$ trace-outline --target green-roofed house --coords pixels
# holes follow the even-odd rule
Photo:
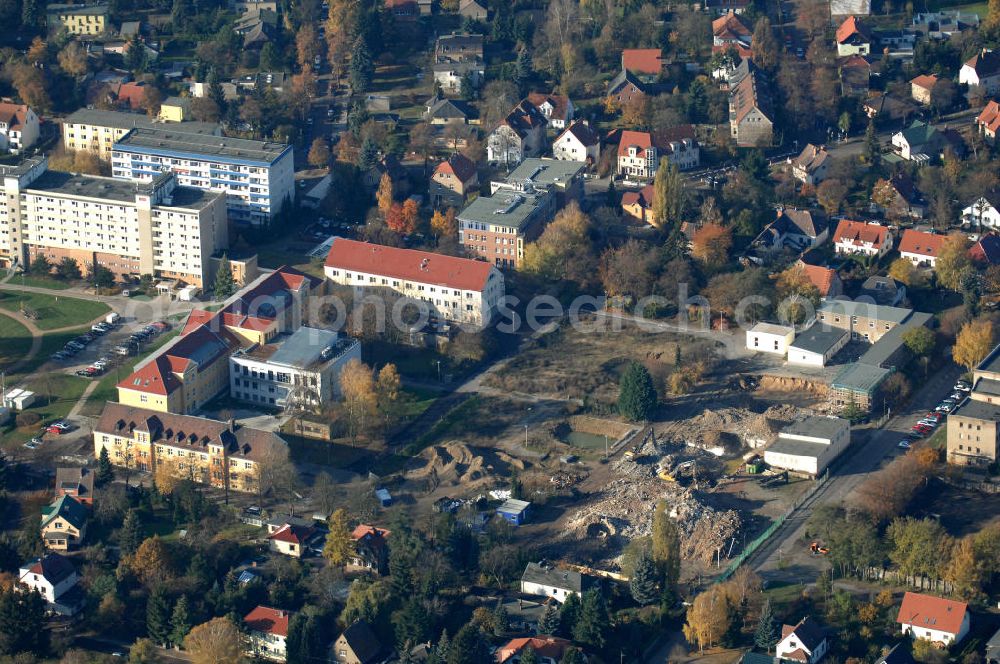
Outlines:
[[[914,120],[909,127],[893,135],[891,141],[892,145],[902,158],[913,161],[927,160],[937,155],[944,146],[944,136],[928,123],[920,120]],[[926,155],[918,160],[918,155]]]
[[[834,377],[831,383],[831,395],[835,404],[842,407],[846,406],[852,402],[861,410],[870,411],[874,402],[880,386],[893,371],[885,368],[858,362],[845,365],[841,371]]]
[[[71,496],[67,495],[62,495],[49,505],[42,508],[41,523],[41,534],[47,549],[65,551],[71,549],[78,548],[81,544],[85,535],[87,516],[87,510],[81,503]]]

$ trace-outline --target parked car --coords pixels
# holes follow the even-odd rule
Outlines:
[[[912,446],[909,440],[905,439],[904,439],[900,441],[899,441],[897,445],[899,448],[908,449]]]
[[[957,392],[952,393],[949,398],[955,400],[956,402],[960,402],[965,399],[967,395],[963,392],[959,391],[955,391]]]
[[[959,380],[952,388],[957,391],[967,392],[971,391],[971,386],[968,382]]]

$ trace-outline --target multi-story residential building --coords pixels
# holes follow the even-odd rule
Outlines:
[[[53,31],[64,29],[70,34],[79,36],[98,35],[104,32],[108,27],[109,4],[62,4],[52,3],[45,7],[49,29]]]
[[[843,57],[854,55],[869,55],[873,39],[867,27],[856,16],[848,16],[836,31],[837,56]]]
[[[468,195],[477,189],[479,185],[478,170],[474,162],[460,153],[455,153],[436,167],[431,177],[429,188],[429,194],[433,205],[438,208],[449,207],[459,207],[463,205]]]
[[[0,259],[6,263],[26,265],[42,254],[55,264],[63,258],[73,258],[84,269],[95,263],[105,267],[120,277],[147,275],[180,280],[199,287],[206,287],[215,278],[210,263],[211,256],[226,247],[228,242],[225,201],[221,195],[179,185],[172,173],[162,173],[149,182],[132,183],[110,178],[51,171],[47,170],[47,157],[27,159],[17,166],[0,167],[4,197],[0,201]]]
[[[1000,346],[996,346],[973,371],[971,398],[949,415],[947,434],[947,458],[950,463],[962,465],[987,466],[1000,459]]]
[[[985,192],[962,210],[961,216],[963,224],[975,228],[976,230],[1000,228],[1000,189]]]
[[[649,180],[654,178],[663,158],[671,165],[676,165],[681,171],[697,167],[700,162],[700,148],[695,136],[693,126],[683,125],[664,131],[650,132],[623,131],[619,142],[617,168],[618,174],[628,178]]]
[[[503,191],[489,197],[480,197],[459,213],[459,241],[469,251],[500,267],[519,268],[523,260],[525,244],[537,238],[545,225],[554,216],[556,209],[555,196],[549,192],[528,188],[521,192]]]
[[[833,237],[836,253],[841,255],[860,254],[881,258],[893,248],[893,236],[890,228],[878,224],[843,219],[838,224]]]
[[[49,549],[64,551],[77,548],[81,545],[85,536],[87,525],[87,509],[73,497],[66,495],[62,495],[49,505],[42,508],[40,531],[45,547]]]
[[[586,121],[575,121],[556,138],[553,144],[553,158],[561,160],[584,162],[595,165],[599,160],[601,143],[600,136],[596,131],[592,129]]]
[[[500,123],[490,134],[487,140],[487,156],[490,163],[519,164],[524,158],[539,156],[545,148],[545,130],[547,123],[545,116],[533,105],[526,100],[522,100]]]
[[[39,139],[39,118],[29,106],[9,103],[0,103],[0,151],[11,151],[15,153],[30,147]]]
[[[773,139],[773,113],[771,100],[766,90],[766,85],[763,81],[764,74],[745,59],[730,78],[729,118],[732,137],[739,146],[769,146]]]
[[[111,159],[113,177],[147,182],[165,171],[174,171],[180,184],[205,190],[225,193],[230,220],[239,224],[259,226],[268,224],[294,197],[293,147],[287,144],[184,132],[183,125],[167,125],[153,128],[136,127],[113,145]]]
[[[233,298],[218,312],[193,310],[180,336],[140,363],[132,374],[118,383],[118,398],[121,403],[166,413],[194,413],[209,400],[226,391],[230,384],[229,357],[239,348],[270,342],[279,334],[296,330],[305,319],[306,300],[313,288],[321,285],[320,281],[291,268],[284,267],[257,279]]]
[[[108,401],[93,431],[94,456],[99,457],[102,449],[107,449],[111,464],[133,470],[150,473],[165,469],[175,477],[240,492],[255,492],[259,486],[260,464],[274,462],[287,456],[287,445],[274,433],[212,419],[162,412]]]
[[[894,328],[907,322],[913,313],[913,309],[880,305],[867,302],[844,300],[825,300],[816,311],[817,322],[825,326],[850,331],[852,339],[865,341],[874,344]]]
[[[959,73],[959,83],[981,87],[986,94],[993,95],[1000,91],[1000,50],[994,51],[983,48],[980,53],[974,56],[964,63]]]
[[[361,360],[361,343],[350,337],[340,337],[337,332],[302,326],[292,333],[279,335],[269,342],[239,349],[230,356],[230,394],[233,399],[276,407],[298,406],[311,409],[328,403],[340,394],[339,381],[342,368],[351,359]]]
[[[555,194],[557,206],[561,207],[571,200],[580,200],[583,195],[583,173],[587,165],[581,161],[567,161],[548,158],[530,158],[525,160],[504,178],[490,181],[490,194],[505,191],[519,192],[528,188],[536,191],[545,190]]]
[[[286,642],[291,612],[264,606],[258,606],[244,617],[243,623],[246,627],[246,638],[245,650],[248,655],[273,661],[286,662]]]
[[[397,248],[340,238],[333,240],[323,271],[328,279],[335,283],[354,287],[387,289],[406,297],[426,303],[430,314],[445,320],[474,325],[485,325],[505,294],[504,278],[501,272],[490,263],[415,250]],[[515,250],[514,238],[510,238],[510,250]],[[490,200],[494,197],[478,200]]]

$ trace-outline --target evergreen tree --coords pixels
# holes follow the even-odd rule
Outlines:
[[[434,651],[442,663],[446,662],[450,651],[451,643],[447,630],[448,629],[443,629],[438,642],[434,649]]]
[[[754,644],[758,647],[764,649],[769,652],[778,639],[777,631],[770,600],[766,599],[762,609],[757,624],[754,635]]]
[[[446,660],[446,664],[479,664],[490,661],[490,656],[487,642],[481,630],[475,625],[467,624],[457,633],[453,643],[449,648],[448,656]]]
[[[613,177],[609,178],[609,183],[607,192],[607,196],[606,205],[613,209],[617,207],[618,203],[618,198],[616,189]]]
[[[370,137],[366,137],[359,152],[358,161],[357,165],[362,174],[366,173],[374,167],[378,158],[378,150],[374,140]]]
[[[579,614],[579,618],[573,631],[573,640],[596,650],[602,649],[605,645],[610,623],[606,604],[601,594],[595,587],[584,593]]]
[[[657,583],[655,566],[650,558],[646,555],[642,555],[636,565],[635,571],[629,581],[629,589],[634,600],[641,605],[647,605],[656,601],[658,597]]]
[[[30,264],[28,272],[35,274],[46,276],[50,274],[52,269],[52,264],[44,254],[38,254]]]
[[[497,636],[502,636],[509,630],[509,616],[505,607],[499,601],[498,604],[494,611],[494,634]]]
[[[354,95],[363,95],[368,91],[371,85],[374,69],[372,58],[368,46],[360,35],[355,42],[350,62],[349,71],[351,90]]]
[[[36,591],[22,592],[9,585],[4,588],[0,588],[0,655],[13,655],[27,652],[42,657],[48,655],[49,633],[45,623],[46,600]]]
[[[411,597],[400,610],[395,612],[392,616],[393,630],[398,643],[420,643],[425,640],[431,626],[431,620],[422,602],[416,597]]]
[[[545,635],[554,635],[560,630],[560,616],[558,611],[554,602],[550,602],[546,606],[542,616],[538,623],[538,633]]]
[[[637,362],[632,361],[626,369],[620,381],[619,388],[618,409],[620,414],[633,421],[648,420],[657,403],[657,394],[651,377],[647,369]]]
[[[220,264],[215,277],[214,288],[216,299],[225,300],[236,291],[237,287],[227,255],[224,253],[220,261]]]
[[[870,121],[866,130],[864,140],[865,157],[870,165],[877,167],[880,161],[880,150],[874,121]]]
[[[143,528],[138,514],[135,509],[130,509],[127,513],[123,521],[118,537],[119,541],[119,545],[123,554],[130,555],[136,552],[144,539]]]
[[[148,598],[146,609],[146,623],[147,633],[152,641],[162,647],[167,645],[171,642],[170,623],[170,608],[163,586],[157,586]]]
[[[516,62],[515,82],[522,94],[524,93],[534,77],[533,63],[528,47],[520,49]]]
[[[189,604],[187,595],[181,595],[175,604],[171,618],[171,628],[170,639],[173,644],[178,647],[182,646],[185,638],[192,628]]]
[[[107,448],[103,445],[98,460],[98,466],[95,478],[96,482],[100,487],[109,483],[114,480],[114,470],[112,466]]]
[[[42,26],[44,18],[44,10],[45,2],[42,0],[23,0],[22,7],[21,21],[23,26],[26,30],[34,31],[38,29]]]
[[[571,647],[565,651],[563,656],[560,661],[560,664],[584,664],[584,659],[579,649]]]
[[[568,638],[572,637],[579,618],[581,607],[581,601],[579,596],[574,593],[566,598],[560,610],[560,620],[559,635]]]
[[[294,614],[289,620],[286,641],[286,664],[307,664],[308,660],[308,647],[306,643],[306,636],[308,617],[301,611]]]
[[[529,645],[522,650],[519,658],[520,664],[539,664],[538,656],[532,647]]]
[[[133,72],[145,72],[148,63],[147,56],[144,44],[137,38],[133,38],[127,45],[125,56],[125,67]]]

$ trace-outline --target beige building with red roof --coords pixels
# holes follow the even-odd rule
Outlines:
[[[9,150],[17,152],[32,146],[37,140],[39,136],[39,118],[31,108],[26,105],[20,105],[9,103],[0,103],[0,150],[5,151]]]
[[[655,195],[655,187],[650,183],[638,191],[628,191],[623,194],[621,204],[622,208],[625,213],[643,223],[655,225],[655,216],[653,208],[653,203]]]
[[[305,555],[309,543],[315,536],[317,531],[314,527],[295,524],[286,523],[268,537],[270,550],[290,557],[301,558]]]
[[[930,75],[921,75],[916,77],[911,80],[911,95],[913,99],[921,104],[929,106],[933,101],[934,91],[940,80],[938,76],[932,74]]]
[[[976,119],[976,126],[986,139],[991,142],[995,142],[1000,128],[1000,103],[994,100],[989,102]]]
[[[817,289],[821,297],[826,298],[833,298],[843,294],[843,283],[836,270],[832,268],[821,266],[802,264],[804,272],[808,279]]]
[[[893,240],[891,229],[878,224],[843,219],[839,223],[833,237],[836,253],[842,255],[861,254],[880,257],[892,250]]]
[[[483,261],[456,257],[416,250],[397,248],[340,238],[336,238],[331,246],[323,269],[327,279],[337,284],[354,287],[387,289],[426,305],[429,315],[445,320],[474,325],[485,325],[505,294],[503,274],[491,264]]]
[[[291,612],[264,606],[258,606],[244,617],[243,622],[246,627],[245,640],[245,652],[251,656],[281,662],[286,661],[286,642]]]
[[[700,147],[695,137],[694,130],[690,125],[682,125],[669,130],[656,132],[622,131],[617,153],[617,174],[630,179],[649,180],[654,178],[663,158],[671,165],[675,165],[681,170],[696,168],[700,163]]]
[[[934,268],[939,254],[946,238],[944,235],[909,229],[905,229],[901,237],[898,249],[901,258],[909,260],[916,266],[924,266]]]
[[[915,638],[925,639],[942,646],[948,646],[960,642],[968,633],[970,626],[970,617],[966,603],[908,591],[904,596],[896,620],[904,635],[911,635]]]
[[[472,160],[460,153],[455,153],[436,167],[431,177],[429,189],[429,193],[432,205],[437,208],[462,206],[470,193],[478,188],[479,182],[477,166]]]

